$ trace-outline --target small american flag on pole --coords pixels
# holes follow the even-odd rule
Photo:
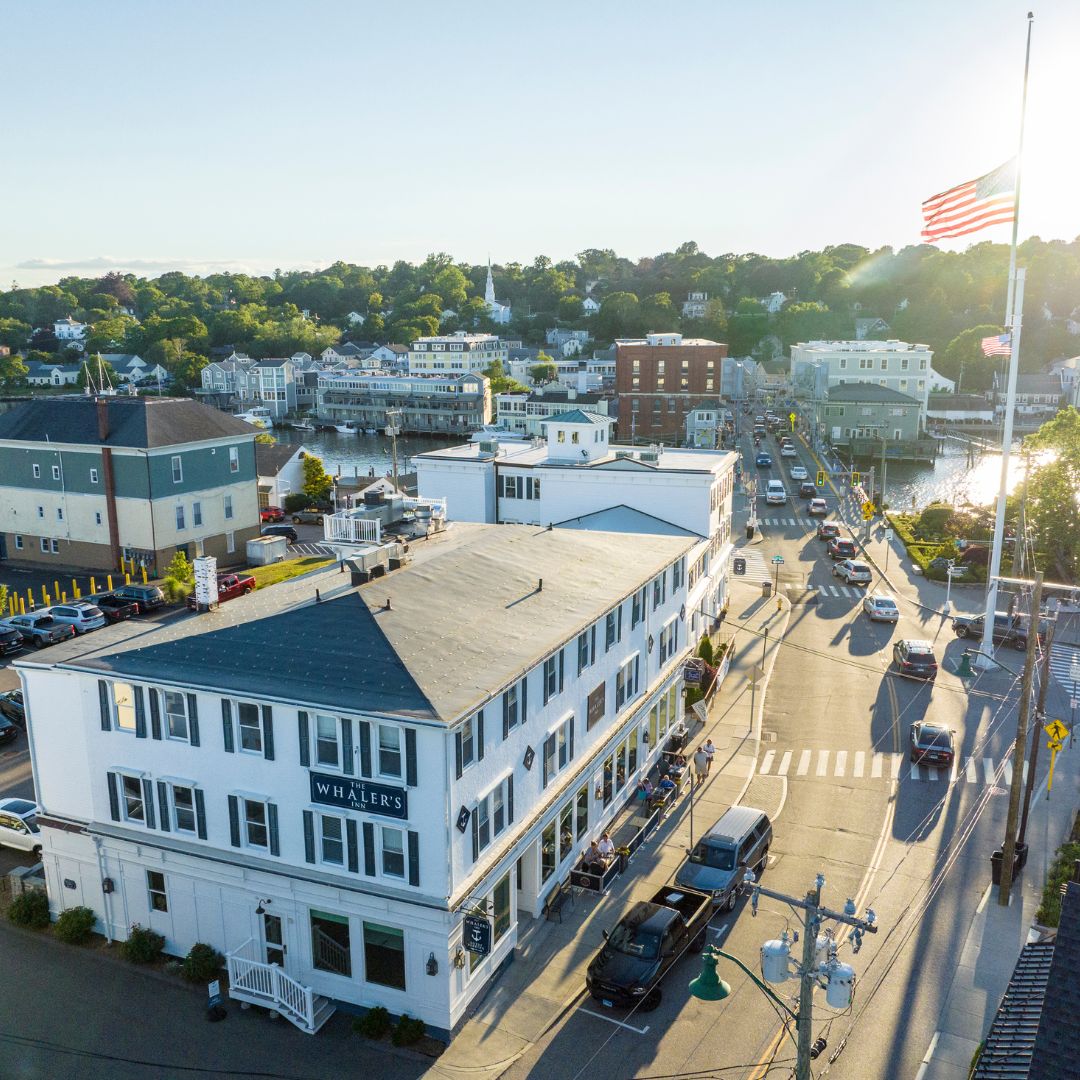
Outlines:
[[[1011,335],[1007,333],[999,335],[986,337],[981,339],[981,347],[982,351],[985,356],[1008,356],[1011,352]]]
[[[927,199],[922,205],[924,225],[921,235],[924,241],[931,242],[946,238],[963,236],[993,225],[1013,222],[1015,215],[1016,162],[1011,160],[996,169],[974,180],[963,183]]]

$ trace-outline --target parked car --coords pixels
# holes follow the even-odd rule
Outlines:
[[[827,541],[831,541],[839,536],[841,527],[839,523],[832,521],[821,521],[817,527],[817,537]]]
[[[70,639],[75,635],[74,627],[68,624],[59,622],[46,612],[39,611],[16,616],[0,621],[0,625],[15,629],[21,634],[25,642],[38,649]]]
[[[103,613],[108,622],[114,623],[126,620],[138,614],[140,609],[138,602],[114,593],[106,593],[93,597],[93,602]]]
[[[896,623],[900,614],[895,600],[886,593],[874,592],[865,596],[863,602],[863,612],[873,621],[879,621]]]
[[[9,653],[17,651],[24,647],[24,642],[22,634],[19,631],[9,627],[0,628],[0,655],[6,655]]]
[[[324,511],[314,507],[310,507],[302,510],[294,511],[291,515],[292,524],[302,524],[300,523],[322,525],[324,518]]]
[[[842,578],[847,584],[870,584],[872,580],[872,573],[868,564],[850,559],[846,559],[833,565],[833,575]]]
[[[635,1006],[644,1011],[655,1009],[661,1002],[660,980],[686,952],[694,958],[705,942],[707,926],[714,910],[710,895],[665,884],[647,901],[635,903],[627,914],[609,931],[604,931],[605,944],[587,968],[586,981],[590,995],[604,1007]]]
[[[284,524],[277,524],[262,528],[261,533],[262,536],[284,536],[289,544],[295,544],[298,540],[298,535],[294,527]]]
[[[6,718],[20,725],[25,727],[25,712],[22,691],[17,689],[0,694],[0,713]]]
[[[92,603],[85,600],[79,600],[68,603],[58,604],[46,609],[56,622],[70,624],[77,634],[83,634],[93,630],[99,629],[107,625],[107,620],[102,610]]]
[[[253,591],[256,587],[256,579],[249,574],[218,574],[217,582],[218,602],[222,603]],[[195,594],[191,593],[187,599],[187,607],[194,610],[197,605]]]
[[[1006,612],[995,612],[992,640],[995,645],[1005,643],[1022,650],[1027,648],[1029,619],[1020,615],[1010,615]],[[958,637],[982,638],[985,620],[983,614],[974,617],[958,616],[953,620],[952,629]],[[1045,641],[1046,624],[1040,620],[1039,635],[1040,643]]]
[[[260,518],[261,522],[280,522],[285,520],[285,511],[279,506],[268,505],[260,510]]]
[[[813,483],[806,480],[801,483],[798,490],[799,496],[802,498],[810,499],[816,496],[817,488]]]
[[[850,559],[857,555],[857,547],[854,540],[837,535],[829,542],[827,550],[830,556],[835,560]]]
[[[808,481],[809,479],[808,473],[805,467],[801,465],[793,465],[790,469],[790,475],[793,480],[804,481]]]
[[[819,497],[813,497],[808,505],[807,511],[809,515],[824,515],[828,513],[828,505],[826,499]],[[829,523],[819,523],[823,525]]]
[[[787,493],[783,483],[779,480],[772,479],[768,481],[766,491],[766,503],[772,505],[787,503]]]
[[[910,760],[914,763],[920,763],[947,768],[952,766],[955,755],[955,739],[952,731],[940,725],[923,721],[914,721],[910,728]]]
[[[140,614],[164,606],[166,600],[163,591],[156,586],[148,584],[130,584],[121,586],[114,591],[115,595],[138,602]]]
[[[14,741],[18,736],[20,732],[20,728],[11,721],[4,717],[0,717],[0,746]]]
[[[745,871],[749,867],[759,879],[766,866],[773,833],[770,820],[764,811],[744,806],[734,806],[729,809],[708,829],[680,867],[675,878],[675,885],[694,889],[708,894],[715,905],[730,911],[734,908]]]
[[[0,799],[0,846],[37,853],[41,851],[40,832],[36,819],[40,809],[36,804],[26,799],[14,798]]]
[[[902,639],[893,645],[893,658],[899,674],[909,677],[935,680],[938,668],[931,643],[922,640]]]
[[[755,463],[758,468],[768,468],[772,466],[773,462],[771,456],[767,453],[762,452],[756,456]]]

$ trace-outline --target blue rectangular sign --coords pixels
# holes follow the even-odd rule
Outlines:
[[[407,789],[375,783],[365,779],[329,775],[310,772],[311,802],[326,804],[403,820],[408,818]]]

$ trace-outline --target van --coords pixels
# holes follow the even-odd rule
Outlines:
[[[783,504],[787,502],[787,494],[783,482],[775,479],[768,480],[766,491],[766,500],[767,504]]]
[[[694,889],[711,895],[714,904],[728,910],[734,909],[746,870],[752,870],[758,880],[765,868],[773,833],[771,823],[766,812],[751,807],[733,806],[703,835],[680,867],[675,879],[676,886]]]

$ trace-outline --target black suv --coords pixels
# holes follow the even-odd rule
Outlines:
[[[133,583],[121,586],[113,591],[115,595],[125,599],[134,601],[138,604],[140,612],[144,612],[164,606],[165,602],[165,595],[159,587],[148,584],[137,584]]]
[[[297,531],[292,526],[283,524],[266,525],[261,531],[261,536],[284,536],[290,545],[297,543],[298,539]]]
[[[938,665],[931,645],[928,641],[903,639],[893,645],[893,658],[899,674],[911,678],[935,680],[938,670]]]

